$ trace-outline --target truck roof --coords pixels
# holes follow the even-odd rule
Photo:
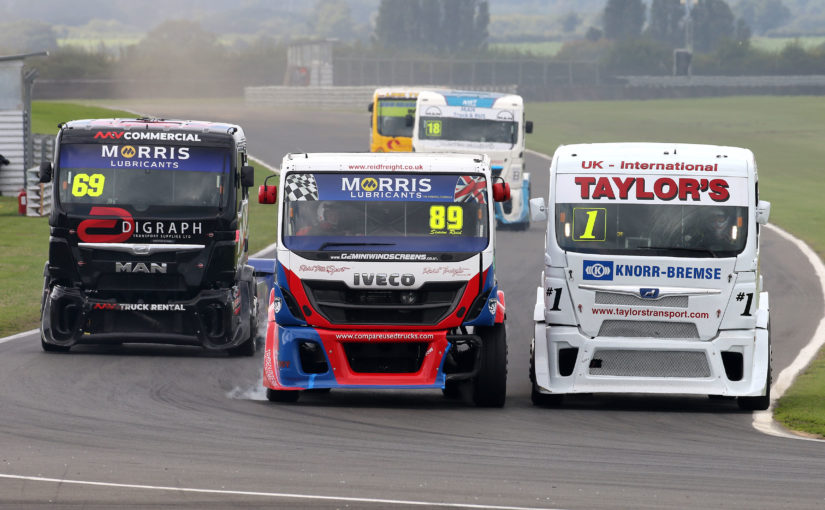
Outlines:
[[[281,168],[282,172],[287,171],[347,171],[358,172],[381,171],[419,172],[441,172],[445,173],[466,172],[490,172],[490,157],[484,154],[422,153],[376,153],[360,152],[358,153],[311,153],[287,154],[284,158]]]
[[[107,118],[74,120],[62,124],[63,129],[91,130],[96,129],[114,129],[133,130],[140,129],[152,131],[182,131],[233,135],[240,134],[243,138],[243,132],[240,126],[228,123],[194,120],[167,119],[144,117],[140,118]]]
[[[379,98],[402,98],[415,99],[420,92],[424,90],[422,86],[395,86],[391,87],[380,87],[375,89],[374,95]]]
[[[523,107],[523,99],[520,95],[514,94],[482,91],[462,90],[424,90],[419,93],[419,100],[423,102],[429,101],[432,98],[443,97],[448,106],[468,106],[467,101],[472,101],[472,106],[483,108],[519,108]]]
[[[556,172],[564,173],[632,173],[665,171],[667,174],[696,176],[700,174],[707,176],[716,175],[747,176],[749,172],[756,172],[753,153],[748,149],[736,147],[698,144],[667,143],[603,143],[562,145],[556,151]]]

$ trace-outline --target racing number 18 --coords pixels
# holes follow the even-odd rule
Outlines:
[[[461,206],[452,205],[447,207],[439,205],[432,205],[430,208],[430,228],[433,230],[444,230],[446,228],[451,231],[461,230],[463,227],[463,210]]]

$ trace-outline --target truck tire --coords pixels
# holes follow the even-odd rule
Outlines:
[[[772,367],[772,352],[770,338],[770,323],[768,323],[768,328],[769,341],[768,345],[769,349],[769,361],[767,369],[766,386],[766,390],[765,395],[753,397],[737,397],[737,404],[740,409],[748,411],[768,410],[771,402],[771,395],[770,388],[772,381],[771,373]]]
[[[267,388],[266,393],[267,400],[271,402],[286,403],[293,403],[297,402],[300,396],[300,391],[296,390],[275,390]]]
[[[504,323],[488,327],[475,327],[475,333],[480,336],[482,341],[479,371],[473,382],[473,402],[480,407],[503,407],[506,397],[507,355],[506,333]]]
[[[558,407],[562,405],[564,397],[564,394],[546,394],[540,392],[536,381],[535,368],[535,357],[533,349],[531,348],[530,366],[531,396],[531,401],[534,406],[543,407]]]
[[[256,349],[257,323],[256,310],[254,310],[254,303],[251,291],[250,286],[246,286],[247,290],[242,296],[242,313],[247,313],[249,317],[249,336],[247,340],[235,347],[229,348],[227,351],[230,356],[245,357],[250,357],[255,355]]]
[[[70,346],[62,346],[50,344],[46,342],[43,338],[41,332],[41,346],[42,350],[46,352],[65,353],[70,350]]]

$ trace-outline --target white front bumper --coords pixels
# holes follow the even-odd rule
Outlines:
[[[694,394],[740,396],[760,396],[765,394],[766,377],[770,359],[768,331],[764,329],[723,331],[712,341],[651,338],[592,338],[582,335],[577,327],[561,326],[548,327],[542,322],[536,322],[534,339],[536,380],[541,392],[557,394],[576,393],[627,393]],[[739,352],[742,356],[742,376],[740,380],[731,380],[727,377],[722,358],[722,352]],[[569,375],[561,375],[559,368],[559,350],[566,348],[578,348],[578,353]]]

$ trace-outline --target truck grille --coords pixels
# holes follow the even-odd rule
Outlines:
[[[607,292],[596,292],[595,299],[596,304],[627,306],[662,307],[683,308],[688,308],[688,296],[668,296],[655,300],[643,299],[639,297],[627,294],[623,294]]]
[[[176,274],[155,274],[133,273],[119,273],[117,274],[104,274],[100,276],[97,285],[97,289],[102,292],[109,291],[165,291],[172,292],[185,291],[187,288],[182,275]]]
[[[698,351],[672,351],[638,350],[600,349],[595,351],[590,363],[589,374],[594,375],[631,377],[694,378],[705,378],[710,377],[711,373],[708,361],[704,352]]]
[[[695,339],[700,338],[695,323],[666,322],[662,321],[636,321],[614,320],[604,320],[597,336],[612,337],[641,337],[664,338]]]
[[[304,287],[314,309],[332,323],[349,324],[437,324],[454,309],[463,293],[465,282],[428,282],[417,290],[373,289],[350,289],[342,282],[335,282],[315,280],[304,280]]]
[[[424,342],[347,342],[342,344],[350,367],[354,372],[363,373],[414,373],[419,370],[424,359],[429,344]]]

